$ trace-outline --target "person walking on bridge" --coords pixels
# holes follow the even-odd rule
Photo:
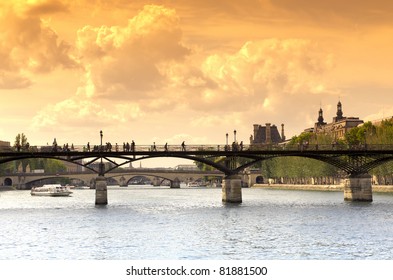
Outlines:
[[[186,151],[185,142],[184,140],[181,145],[182,151]]]

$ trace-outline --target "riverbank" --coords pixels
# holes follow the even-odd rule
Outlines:
[[[305,185],[299,184],[300,185],[282,184],[255,184],[251,187],[254,188],[265,188],[269,189],[288,190],[296,190],[317,191],[344,191],[343,186],[341,185],[309,185],[303,184]],[[373,185],[372,188],[373,192],[380,192],[384,193],[391,192],[393,193],[393,185]]]
[[[8,191],[15,190],[15,187],[11,186],[0,186],[0,191]]]

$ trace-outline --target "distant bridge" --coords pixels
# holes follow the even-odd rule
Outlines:
[[[354,146],[333,144],[334,145],[248,145],[242,146],[236,143],[232,145],[225,145],[159,146],[148,146],[144,145],[123,149],[100,145],[96,145],[94,149],[90,150],[84,146],[76,146],[61,150],[56,147],[48,146],[35,146],[17,151],[0,151],[0,163],[31,158],[49,158],[67,161],[80,165],[97,174],[100,179],[99,187],[96,191],[96,204],[106,204],[106,185],[105,176],[119,167],[137,161],[146,159],[167,157],[188,159],[194,161],[204,163],[213,167],[225,175],[223,182],[223,202],[241,202],[241,180],[238,175],[246,168],[264,160],[279,157],[304,157],[326,162],[344,171],[348,176],[344,184],[344,200],[367,201],[372,201],[371,176],[367,173],[374,168],[393,159],[393,145],[358,145]],[[102,160],[112,163],[113,166],[106,171]],[[123,163],[117,163],[112,159],[120,159]],[[98,169],[91,166],[98,162]],[[97,203],[102,198],[103,203]],[[239,158],[243,159],[240,164]]]
[[[178,170],[163,168],[137,168],[123,169],[119,168],[106,174],[105,178],[110,179],[120,186],[129,186],[134,178],[143,176],[151,179],[154,186],[155,185],[160,185],[161,182],[168,180],[172,188],[178,188],[181,182],[189,182],[208,177],[216,178],[217,181],[221,181],[224,174],[219,171],[184,170]],[[95,185],[97,174],[92,172],[65,172],[53,174],[43,173],[23,173],[19,173],[0,176],[0,185],[7,186],[14,186],[18,189],[28,189],[35,184],[42,181],[42,180],[56,178],[54,179],[62,178],[75,179],[83,182],[83,185],[91,188],[95,188]]]

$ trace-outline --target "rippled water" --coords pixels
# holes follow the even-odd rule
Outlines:
[[[243,203],[239,205],[224,205],[221,201],[221,189],[173,189],[158,187],[108,187],[108,206],[95,207],[95,190],[74,190],[72,197],[31,197],[29,191],[0,191],[0,259],[70,259],[74,260],[131,259],[177,259],[181,260],[212,259],[324,259],[393,259],[393,194],[374,194],[374,203],[356,203],[344,202],[342,192],[316,192],[255,189],[243,189]]]

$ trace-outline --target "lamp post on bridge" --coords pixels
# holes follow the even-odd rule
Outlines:
[[[104,176],[104,167],[102,157],[102,148],[103,148],[102,144],[103,134],[102,130],[100,130],[100,147],[99,149],[100,153],[100,157],[99,172],[99,176]]]
[[[100,131],[100,146],[99,150],[100,158],[99,169],[99,173],[95,183],[96,195],[95,204],[98,205],[106,205],[108,204],[107,191],[107,184],[105,176],[104,178],[105,173],[104,166],[102,158],[102,145],[103,133],[101,129]]]
[[[230,172],[226,173],[222,185],[222,201],[232,203],[242,203],[241,184],[241,179],[239,175],[233,173],[235,169],[237,164],[235,155],[226,155],[225,164],[226,168],[230,169]],[[232,150],[236,152],[236,130],[234,130],[234,142],[232,146]],[[228,144],[228,133],[226,133],[226,151],[231,151],[230,147]]]
[[[100,143],[102,147],[102,145],[103,133],[101,129],[100,131]]]

